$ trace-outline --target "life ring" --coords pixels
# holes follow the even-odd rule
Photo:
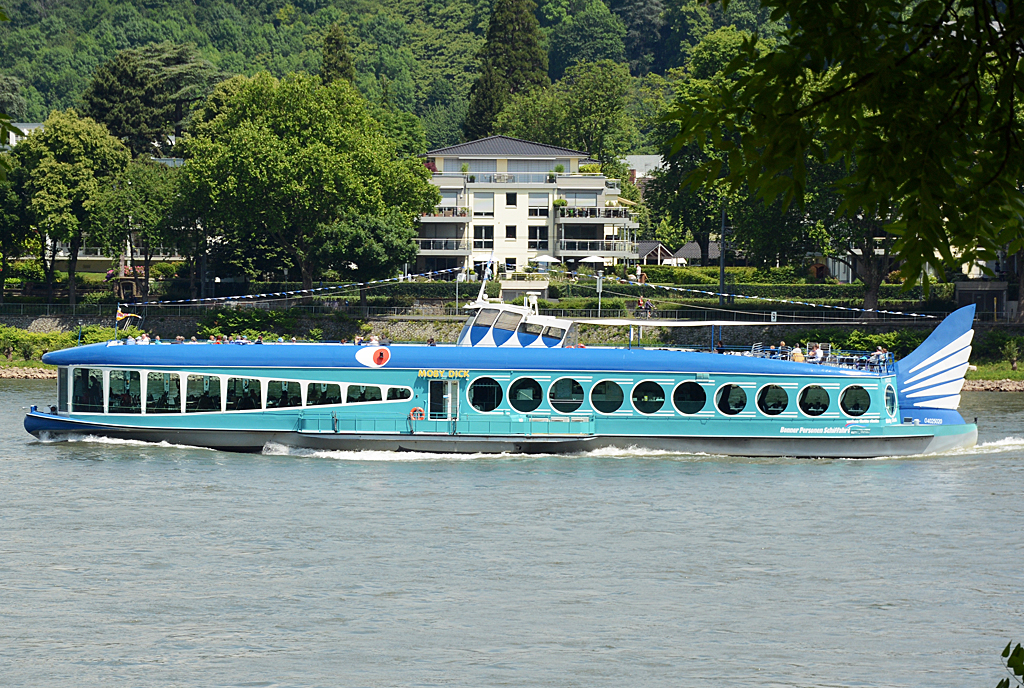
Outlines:
[[[409,416],[411,420],[417,421],[425,419],[425,412],[423,408],[419,407],[414,407],[410,412]]]

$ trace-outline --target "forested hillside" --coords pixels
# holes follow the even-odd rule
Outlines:
[[[194,43],[202,56],[225,74],[254,74],[264,69],[278,77],[294,71],[321,72],[323,39],[332,22],[343,26],[355,64],[357,88],[370,100],[386,100],[397,108],[422,116],[430,145],[453,142],[465,117],[469,90],[478,73],[477,56],[485,38],[491,8],[489,0],[180,0],[9,0],[5,5],[12,22],[0,25],[0,104],[18,121],[43,121],[51,110],[77,106],[97,67],[123,49],[168,41],[178,44]],[[549,0],[540,0],[536,12],[554,80],[576,61],[608,59],[628,65],[633,76],[665,72],[684,63],[690,50],[707,34],[729,23],[741,30],[768,29],[765,12],[755,0],[732,2],[727,12],[689,0]]]

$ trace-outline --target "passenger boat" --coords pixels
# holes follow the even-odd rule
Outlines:
[[[33,407],[24,420],[27,431],[41,438],[99,436],[257,452],[270,443],[316,450],[379,450],[454,453],[558,453],[631,446],[674,452],[758,456],[829,457],[873,457],[940,452],[976,444],[977,425],[965,423],[957,410],[971,348],[974,306],[962,308],[945,319],[916,351],[896,363],[891,357],[855,362],[836,359],[817,364],[765,357],[649,348],[577,347],[577,323],[538,314],[535,299],[522,306],[491,302],[481,296],[469,308],[471,315],[454,346],[401,345],[359,346],[334,343],[200,344],[127,345],[122,340],[47,353],[43,361],[58,366],[57,402],[45,410]]]

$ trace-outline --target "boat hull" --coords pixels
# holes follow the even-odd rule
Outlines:
[[[685,454],[814,458],[867,458],[931,454],[972,447],[977,443],[977,426],[973,424],[935,427],[904,425],[887,428],[885,434],[835,437],[744,437],[701,435],[674,436],[557,435],[535,436],[502,436],[436,433],[362,433],[304,432],[275,430],[130,427],[86,422],[38,412],[26,415],[25,429],[40,439],[77,439],[91,436],[202,447],[235,452],[261,452],[268,444],[317,451],[384,451],[456,454],[572,454],[607,448],[635,448]]]

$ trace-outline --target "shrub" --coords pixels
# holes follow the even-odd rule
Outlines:
[[[1011,364],[1011,370],[1016,371],[1017,367],[1018,359],[1020,355],[1020,349],[1016,339],[1009,339],[1002,347],[1001,351],[1003,358]]]
[[[156,278],[161,279],[169,279],[174,278],[177,274],[180,263],[159,262],[151,266],[151,275]]]

